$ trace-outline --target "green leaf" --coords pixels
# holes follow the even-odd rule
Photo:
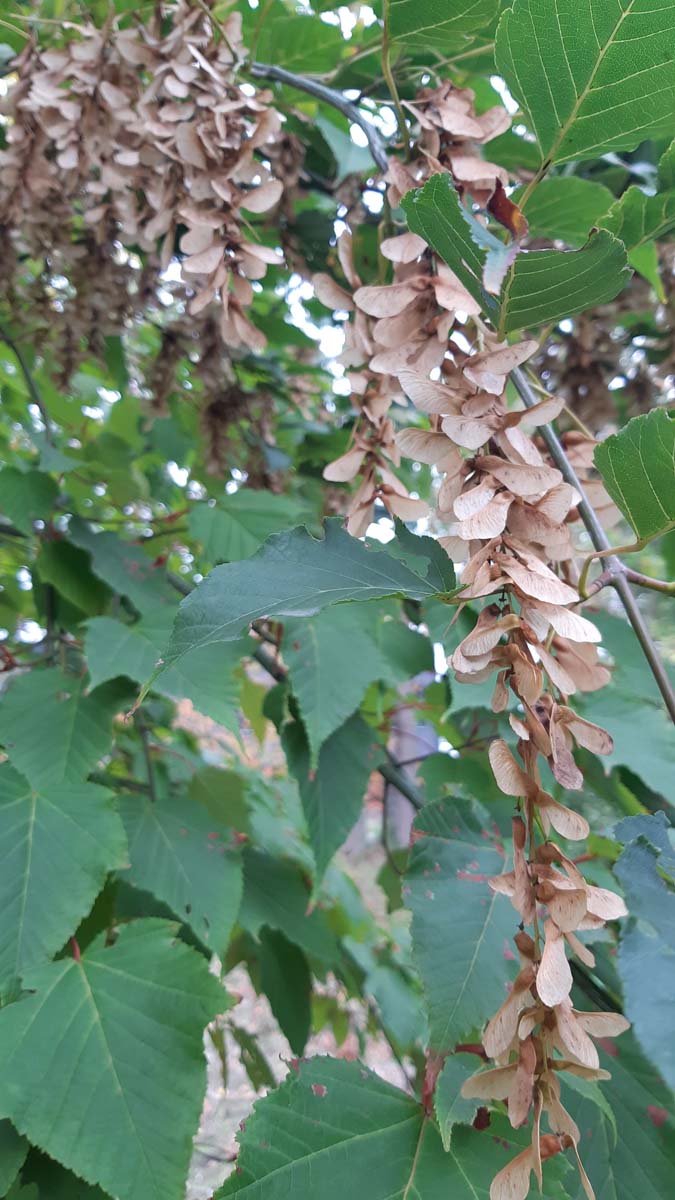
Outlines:
[[[487,879],[505,869],[504,853],[490,832],[487,813],[472,801],[443,799],[426,806],[415,820],[415,835],[407,877],[408,904],[413,914],[413,951],[422,979],[429,1016],[431,1050],[438,1052],[452,1050],[460,1039],[484,1023],[502,1003],[507,972],[506,957],[511,958],[510,942],[516,927],[512,907],[488,888]]]
[[[647,138],[672,134],[672,115],[675,104],[675,77],[672,66],[675,55],[675,8],[671,0],[655,6],[651,0],[585,0],[581,5],[565,0],[518,0],[503,14],[498,28],[495,51],[497,70],[523,109],[528,124],[537,136],[543,162],[559,163],[595,157],[608,151],[631,150]]]
[[[478,1101],[464,1099],[461,1094],[461,1088],[465,1080],[480,1070],[481,1060],[476,1055],[468,1053],[449,1054],[439,1074],[434,1092],[434,1109],[438,1122],[444,1149],[449,1151],[455,1126],[472,1124],[478,1105]]]
[[[243,639],[236,642],[206,647],[198,647],[185,655],[180,663],[159,675],[152,689],[174,700],[189,699],[197,711],[238,733],[239,682],[234,673],[244,654],[252,647]],[[120,676],[126,676],[138,683],[143,683],[153,671],[171,633],[175,611],[166,606],[130,626],[107,616],[94,618],[87,623],[85,652],[93,686]]]
[[[289,761],[289,768],[297,779],[309,832],[309,838],[316,862],[316,883],[320,882],[330,860],[347,838],[360,814],[370,774],[383,757],[375,733],[359,715],[354,715],[323,743],[319,753],[317,770],[312,770],[308,743],[302,726],[298,721],[286,727],[283,736],[283,745]]]
[[[14,467],[6,467],[0,471],[0,512],[22,532],[31,535],[34,523],[38,518],[46,522],[50,518],[58,493],[58,487],[50,476],[36,470],[21,471]]]
[[[380,599],[394,595],[404,595],[417,599],[435,594],[437,589],[426,575],[434,569],[421,546],[419,564],[410,568],[382,549],[374,550],[349,535],[337,519],[325,522],[325,537],[320,540],[314,538],[303,528],[271,536],[252,559],[215,568],[179,606],[172,638],[165,656],[165,669],[197,646],[207,646],[239,637],[252,621],[263,616],[310,616],[339,601]]]
[[[169,604],[174,605],[176,594],[168,583],[164,574],[140,548],[110,532],[94,533],[84,521],[77,517],[71,520],[69,527],[69,537],[74,544],[91,555],[91,570],[118,594],[126,596],[140,613],[155,612],[158,605]]]
[[[284,622],[283,653],[292,690],[298,701],[311,750],[311,767],[316,766],[320,747],[332,733],[340,727],[359,705],[369,684],[387,673],[387,665],[375,640],[378,615],[376,605],[346,604],[322,612],[311,618],[295,618]]]
[[[618,967],[623,990],[625,1011],[644,1050],[671,1088],[675,1091],[675,1012],[672,1000],[675,989],[675,893],[664,881],[656,869],[662,865],[660,850],[641,836],[629,845],[615,864],[614,871],[623,888],[631,916],[628,928],[623,930],[618,959]],[[664,833],[668,849],[663,866],[672,866],[672,856],[667,831],[656,816],[650,819],[657,825],[656,837]]]
[[[650,196],[636,185],[631,185],[599,221],[600,226],[612,233],[624,243],[628,251],[634,250],[647,242],[661,237],[675,226],[675,190]]]
[[[607,214],[614,201],[613,193],[602,184],[572,176],[545,179],[529,195],[526,212],[530,236],[563,241],[571,246],[580,247],[586,242],[591,228],[599,224],[624,241],[620,231],[609,224],[603,214]],[[519,205],[526,189],[524,185],[515,189],[509,199]]]
[[[244,488],[230,496],[223,497],[217,502],[195,504],[188,515],[188,524],[192,536],[202,543],[205,558],[212,563],[229,562],[249,558],[270,534],[284,529],[301,519],[304,506],[293,498],[268,492]]]
[[[421,188],[407,194],[402,201],[410,229],[419,234],[440,254],[499,329],[500,334],[550,323],[614,298],[627,281],[628,271],[625,249],[618,240],[604,231],[592,234],[583,248],[573,252],[550,250],[522,252],[508,271],[499,302],[485,291],[482,283],[487,254],[476,242],[476,236],[471,227],[472,216],[463,207],[448,174],[435,174]]]
[[[318,907],[309,913],[310,894],[305,879],[293,864],[247,848],[243,853],[245,886],[239,921],[243,928],[255,936],[259,935],[263,926],[280,931],[309,956],[332,968],[338,956],[338,943],[324,912]]]
[[[598,1200],[663,1200],[671,1194],[675,1167],[675,1124],[669,1111],[672,1107],[672,1096],[660,1080],[657,1073],[640,1054],[632,1035],[628,1031],[612,1047],[612,1055],[600,1051],[601,1066],[611,1072],[611,1079],[600,1084],[616,1116],[619,1136],[615,1144],[611,1128],[605,1120],[599,1120],[596,1103],[567,1088],[563,1101],[581,1130],[580,1152]],[[571,1200],[584,1200],[583,1188],[579,1185],[570,1189]]]
[[[92,615],[102,611],[110,595],[108,589],[90,570],[88,554],[68,541],[62,541],[43,541],[38,555],[35,561],[35,567],[42,582],[52,584],[65,599],[88,615]]]
[[[202,1040],[204,1026],[227,1007],[227,996],[200,955],[173,939],[174,925],[149,919],[120,929],[115,945],[106,949],[104,936],[96,940],[78,963],[70,957],[29,971],[23,981],[32,994],[0,1011],[0,1109],[30,1140],[87,1181],[124,1200],[182,1200],[194,1133],[198,1123],[206,1080]]]
[[[651,285],[660,301],[665,303],[665,294],[660,274],[659,257],[656,242],[652,240],[642,243],[628,252],[628,264]]]
[[[0,1196],[5,1196],[12,1185],[26,1157],[29,1147],[27,1140],[18,1133],[9,1120],[1,1120],[0,1125]]]
[[[122,824],[114,809],[112,794],[88,783],[48,784],[36,791],[9,764],[0,765],[0,911],[3,915],[0,930],[0,985],[5,986],[56,953],[88,913],[108,871],[126,864],[126,841]]]
[[[671,420],[665,410],[657,408],[648,413],[634,418],[618,433],[609,437],[595,449],[594,460],[608,492],[632,526],[640,541],[649,540],[675,527],[675,421]]]
[[[487,1200],[492,1177],[527,1144],[529,1131],[513,1131],[504,1117],[495,1116],[488,1131],[458,1128],[448,1154],[444,1150],[437,1129],[417,1102],[373,1074],[359,1063],[320,1057],[298,1064],[281,1087],[257,1103],[239,1139],[238,1171],[229,1178],[217,1197],[241,1196],[243,1200],[283,1200],[319,1196],[324,1200],[341,1200],[351,1179],[358,1195],[374,1200]],[[565,1161],[545,1166],[545,1198],[562,1195],[556,1182],[565,1166]]]
[[[592,234],[582,249],[572,252],[550,250],[526,252],[519,255],[507,276],[501,298],[500,332],[505,333],[559,321],[565,317],[610,301],[621,291],[630,277],[625,250],[621,242],[603,231]]]
[[[37,1187],[39,1200],[106,1200],[106,1195],[97,1187],[91,1186],[58,1164],[51,1158],[32,1149],[22,1175],[21,1176]]]
[[[675,768],[675,750],[672,723],[641,649],[627,621],[604,614],[594,615],[594,621],[602,632],[604,646],[613,659],[611,685],[589,695],[584,702],[584,714],[610,732],[614,741],[614,751],[605,762],[624,765],[641,778],[648,787],[660,793],[672,804],[672,781]],[[639,723],[635,721],[636,704],[644,718]]]
[[[85,695],[83,679],[65,675],[57,669],[48,669],[23,675],[14,681],[0,702],[0,737],[16,769],[23,774],[33,787],[40,789],[56,783],[73,783],[83,781],[110,747],[112,736],[112,719],[120,710],[121,700],[119,690],[107,686]]]
[[[191,927],[200,941],[219,956],[224,956],[238,911],[242,892],[242,870],[240,853],[232,844],[232,828],[215,822],[205,808],[197,802],[159,790],[155,800],[135,794],[119,795],[120,810],[128,836],[130,869],[120,877],[165,902],[180,920]]]
[[[259,955],[262,989],[268,998],[273,1013],[294,1054],[302,1056],[310,1032],[312,981],[307,959],[298,946],[288,940],[280,931],[263,928],[260,934],[260,944]]]
[[[414,49],[428,52],[430,42],[440,51],[458,51],[473,42],[476,32],[492,21],[496,15],[498,7],[497,0],[443,0],[386,0],[385,15],[388,11],[388,28],[391,41],[404,41],[407,52]]]

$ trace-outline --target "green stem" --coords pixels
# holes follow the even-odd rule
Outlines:
[[[390,56],[389,24],[390,20],[390,0],[383,0],[383,27],[382,50],[382,68],[384,77],[391,96],[396,114],[399,132],[406,162],[410,157],[410,146],[407,126],[391,65]]]

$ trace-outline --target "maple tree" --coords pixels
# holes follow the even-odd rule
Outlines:
[[[523,1200],[535,1189],[551,1200],[667,1200],[675,1168],[674,847],[670,817],[675,693],[671,672],[675,470],[672,376],[675,283],[675,3],[632,0],[385,1],[375,6],[180,0],[145,7],[45,0],[0,17],[0,673],[0,1197],[183,1198],[206,1087],[205,1030],[214,1055],[239,1055],[260,1098],[238,1134],[239,1156],[215,1196],[337,1198],[348,1185],[377,1199]],[[266,1000],[292,1055],[281,1085],[223,984],[237,966]],[[379,874],[364,886],[339,854],[365,810],[379,813]],[[395,1088],[353,1058],[384,1037],[403,1084]],[[304,1056],[312,1034],[331,1029],[337,1054]]]

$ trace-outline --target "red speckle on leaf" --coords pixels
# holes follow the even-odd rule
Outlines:
[[[269,1148],[269,1144],[265,1141],[260,1141],[259,1144],[260,1148],[265,1148],[263,1149]]]
[[[293,650],[297,652],[300,650],[300,644],[297,640],[293,642]]]
[[[460,832],[458,824],[453,827],[453,832],[457,834]]]
[[[435,894],[432,890],[428,889],[425,892],[425,898],[432,900],[435,898]]]
[[[323,1098],[327,1095],[328,1090],[326,1086],[322,1084],[315,1083],[311,1085],[311,1089],[314,1095],[318,1097]]]
[[[187,836],[188,832],[187,828],[185,828],[181,827],[179,831],[181,836]]]
[[[431,873],[429,869],[425,869],[423,873],[423,874],[425,878],[429,878]]]
[[[481,1106],[477,1111],[473,1123],[473,1127],[477,1130],[481,1131],[484,1130],[490,1126],[490,1113],[486,1107]]]
[[[667,1120],[669,1115],[667,1110],[661,1106],[649,1105],[647,1108],[647,1115],[656,1128],[660,1128]]]
[[[508,961],[515,961],[516,957],[507,941],[505,941],[504,945],[503,954],[503,958]]]
[[[441,870],[440,864],[438,862],[434,863],[434,872],[438,874]]]
[[[220,835],[217,831],[210,831],[207,836],[209,840],[214,840],[218,839]]]
[[[487,874],[479,873],[473,873],[469,870],[458,870],[455,875],[459,880],[466,881],[485,883],[489,877]]]

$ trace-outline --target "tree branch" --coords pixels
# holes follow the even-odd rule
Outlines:
[[[542,425],[538,428],[546,444],[552,459],[562,474],[564,479],[577,490],[581,498],[578,507],[579,514],[595,548],[607,556],[607,572],[611,577],[611,583],[618,595],[648,663],[671,718],[675,724],[675,692],[630,587],[625,566],[615,555],[596,514],[585,495],[584,489],[557,435],[550,425]],[[527,377],[521,368],[515,367],[511,373],[511,378],[525,406],[530,409],[539,401]]]
[[[45,405],[22,350],[4,326],[0,323],[0,337],[8,346],[16,358],[27,385],[31,399],[38,409],[42,417],[45,427],[45,438],[49,445],[54,445],[53,428]]]
[[[378,131],[361,112],[357,106],[347,99],[339,92],[315,80],[296,74],[276,65],[254,62],[250,64],[250,73],[254,78],[267,79],[285,84],[312,95],[330,105],[362,129],[367,139],[373,159],[380,170],[385,172],[388,168],[388,157],[385,143]]]

